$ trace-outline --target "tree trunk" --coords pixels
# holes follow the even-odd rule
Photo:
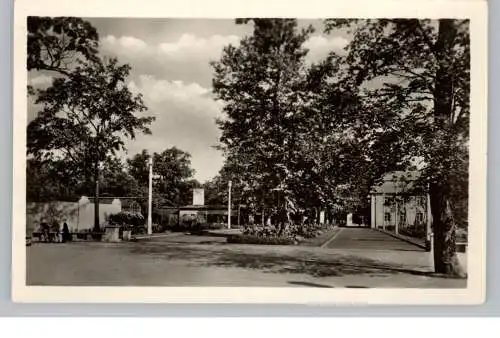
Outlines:
[[[454,41],[457,32],[454,20],[442,19],[439,23],[438,38],[435,45],[435,53],[438,67],[436,73],[434,97],[434,120],[436,133],[435,137],[441,139],[436,149],[432,149],[434,153],[444,155],[445,162],[453,156],[449,147],[450,143],[448,139],[452,113],[453,89],[453,79],[452,62]],[[433,220],[434,242],[434,264],[435,272],[450,275],[463,275],[456,254],[456,226],[452,212],[450,196],[450,184],[446,170],[440,169],[438,174],[430,184],[429,188],[431,211]],[[449,165],[441,163],[440,168],[449,168]],[[442,156],[440,161],[444,161]]]
[[[451,208],[450,200],[446,193],[447,187],[442,183],[434,183],[430,185],[430,196],[431,212],[433,220],[434,238],[434,268],[436,273],[441,273],[454,276],[465,276],[459,263],[456,253],[456,224],[454,220]]]
[[[95,184],[94,203],[94,231],[98,232],[100,229],[99,208],[99,163],[97,160],[94,166],[94,180]]]

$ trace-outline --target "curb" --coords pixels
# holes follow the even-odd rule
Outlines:
[[[170,233],[166,234],[150,235],[143,235],[133,236],[132,239],[134,240],[151,239],[158,238],[162,238],[175,236],[178,234],[174,233]]]
[[[207,231],[201,231],[200,234],[201,235],[209,236],[214,237],[226,237],[226,238],[231,236],[238,235],[238,233],[228,233],[217,232],[213,232],[209,230]],[[241,233],[241,232],[239,233],[240,235]]]
[[[415,241],[404,236],[403,236],[386,231],[382,229],[375,228],[371,228],[382,233],[386,234],[390,236],[401,240],[419,247],[426,250],[427,251],[429,251],[425,244],[422,244]]]

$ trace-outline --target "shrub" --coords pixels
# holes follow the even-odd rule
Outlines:
[[[290,224],[282,231],[279,226],[270,225],[272,226],[263,226],[257,225],[249,226],[247,225],[243,227],[243,234],[246,235],[261,237],[285,237],[294,238],[299,237],[308,239],[317,237],[325,231],[332,229],[333,225],[322,224],[312,223],[307,224]]]
[[[416,227],[410,227],[398,229],[400,234],[415,238],[426,238],[426,230],[424,227],[420,226]]]
[[[92,236],[91,236],[93,240],[101,241],[103,236],[103,233],[92,233]]]
[[[192,223],[183,223],[176,225],[174,225],[171,229],[175,231],[197,231],[212,230],[216,230],[225,228],[227,226],[223,223],[198,223],[194,222]]]
[[[124,225],[135,226],[144,225],[144,217],[143,215],[138,213],[124,212],[119,212],[121,213],[113,214],[109,215],[108,220],[110,224],[117,225]]]
[[[134,235],[140,235],[147,234],[147,227],[144,225],[138,225],[131,227],[131,234]]]
[[[271,245],[293,245],[297,242],[292,238],[286,237],[264,237],[252,235],[232,235],[227,238],[227,243],[240,244],[248,244]]]

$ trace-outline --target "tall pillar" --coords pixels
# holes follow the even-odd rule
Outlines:
[[[395,216],[395,233],[398,234],[399,234],[399,202],[397,196],[394,197],[396,205],[395,208],[396,209]]]
[[[371,195],[371,228],[376,228],[376,195]]]
[[[231,229],[231,193],[232,181],[229,181],[228,186],[228,229]]]
[[[426,196],[426,238],[429,242],[430,241],[432,233],[432,218],[430,202],[430,196],[428,193]]]
[[[147,231],[148,235],[152,235],[152,186],[153,166],[153,161],[152,156],[151,156],[148,163],[149,169],[149,181],[148,202],[148,212],[147,227]]]
[[[382,211],[383,227],[384,232],[386,229],[386,222],[385,218],[386,206],[386,202],[385,193],[384,195],[383,193],[382,198],[383,204],[382,202],[383,207]]]

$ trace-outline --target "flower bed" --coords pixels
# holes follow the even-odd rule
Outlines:
[[[227,238],[227,243],[238,244],[248,244],[271,245],[293,245],[297,243],[294,238],[284,237],[265,237],[253,235],[232,235]]]
[[[291,224],[286,227],[282,228],[278,226],[263,226],[249,225],[243,226],[243,230],[241,235],[237,235],[229,236],[227,242],[229,243],[275,245],[294,245],[306,240],[317,238],[334,227],[333,225],[319,224],[310,223],[312,224]]]
[[[171,227],[172,231],[179,231],[200,232],[208,230],[217,230],[226,228],[227,225],[223,223],[191,223],[193,224],[187,223],[181,223],[181,224]]]

